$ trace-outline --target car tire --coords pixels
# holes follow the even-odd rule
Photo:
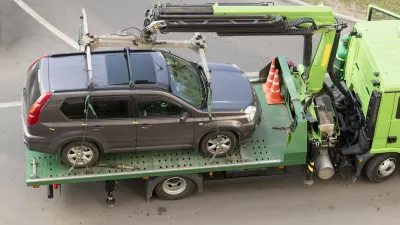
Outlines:
[[[364,171],[367,178],[371,181],[375,183],[380,183],[385,181],[392,177],[396,172],[399,165],[399,155],[393,153],[389,153],[387,154],[380,154],[375,156],[368,161]]]
[[[219,130],[218,135],[217,132],[212,132],[205,135],[202,139],[200,146],[203,152],[208,156],[223,157],[231,153],[236,147],[237,142],[238,142],[236,137],[234,133],[230,131],[220,131]],[[217,134],[219,138],[223,138],[222,139],[223,142],[227,141],[227,143],[222,143],[229,147],[228,149],[224,149],[224,151],[222,152],[217,153],[215,152],[217,147],[212,145],[217,145],[216,140],[217,138]]]
[[[70,167],[74,166],[75,168],[82,168],[89,167],[95,164],[97,161],[99,157],[99,150],[97,146],[93,143],[91,142],[84,142],[82,146],[82,141],[75,141],[70,143],[69,143],[63,147],[62,152],[62,160],[66,165]],[[85,157],[85,159],[78,160],[78,156],[80,150],[80,146],[81,147],[83,147],[83,152],[81,156]],[[76,161],[75,165],[74,165],[74,161]]]
[[[177,200],[185,198],[191,195],[196,188],[196,184],[192,179],[182,176],[172,176],[166,178],[162,180],[158,183],[157,184],[154,189],[155,194],[160,198],[166,200]]]

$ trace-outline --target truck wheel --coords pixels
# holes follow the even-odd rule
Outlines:
[[[99,157],[99,150],[96,145],[90,142],[85,142],[82,146],[82,141],[76,141],[68,144],[63,148],[62,153],[62,161],[66,164],[71,167],[74,165],[75,168],[83,168],[92,166],[98,159]]]
[[[205,135],[200,144],[202,150],[206,155],[211,156],[219,157],[223,157],[227,154],[228,154],[235,149],[237,143],[237,139],[235,135],[230,131],[219,131],[217,136],[217,132],[212,132]]]
[[[395,154],[391,153],[387,154],[380,154],[375,156],[371,159],[367,163],[365,170],[365,174],[367,178],[371,181],[375,183],[380,183],[389,179],[395,173],[398,166],[399,158],[399,156]]]
[[[169,177],[162,180],[156,185],[154,190],[156,195],[160,198],[166,200],[175,200],[182,199],[187,197],[194,191],[196,187],[196,183],[192,180],[188,178],[184,177],[176,176],[172,176],[174,177]]]

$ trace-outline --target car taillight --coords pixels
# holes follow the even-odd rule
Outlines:
[[[38,122],[39,118],[40,112],[43,106],[48,100],[51,96],[51,94],[50,92],[46,92],[42,94],[31,107],[31,108],[28,115],[27,121],[27,125],[31,126],[36,124]]]
[[[43,58],[47,58],[49,55],[50,54],[45,54],[47,55],[44,55],[41,57],[35,60],[29,67],[27,71],[28,73],[34,65],[41,59]]]

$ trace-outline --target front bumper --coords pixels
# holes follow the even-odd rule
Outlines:
[[[241,143],[246,142],[252,135],[256,129],[260,124],[262,119],[262,108],[258,97],[256,96],[255,95],[256,101],[256,107],[257,109],[256,114],[254,120],[250,123],[246,124],[241,127],[241,130],[242,136],[240,140]]]

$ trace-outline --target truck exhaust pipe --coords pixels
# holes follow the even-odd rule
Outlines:
[[[334,169],[329,156],[328,149],[326,148],[320,148],[315,163],[316,171],[318,175],[321,179],[328,179],[332,177],[335,173]]]

